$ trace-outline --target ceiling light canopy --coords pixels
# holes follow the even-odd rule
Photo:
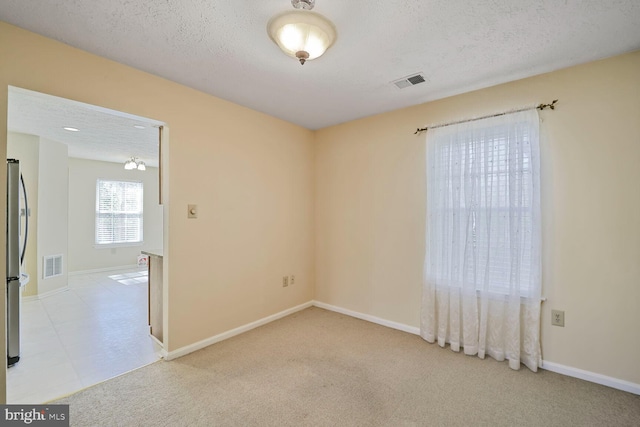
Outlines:
[[[297,9],[301,9],[310,10],[315,6],[315,0],[291,0],[292,6]]]
[[[296,10],[277,15],[270,20],[267,26],[269,36],[280,48],[287,55],[297,59],[303,64],[308,60],[312,60],[322,55],[335,41],[337,35],[334,25],[327,19],[318,13],[301,10]],[[314,1],[306,0],[292,0],[292,4],[299,9],[309,9],[313,7]]]

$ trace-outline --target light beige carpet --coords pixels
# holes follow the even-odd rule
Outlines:
[[[161,361],[80,392],[57,402],[70,404],[71,425],[78,426],[424,426],[457,425],[526,426],[640,426],[640,396],[542,370],[535,374],[527,370],[513,371],[504,363],[467,356],[425,342],[419,337],[317,308],[310,308],[267,325],[170,362]]]

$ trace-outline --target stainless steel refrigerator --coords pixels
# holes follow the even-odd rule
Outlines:
[[[20,271],[23,263],[26,249],[26,243],[28,228],[28,209],[26,193],[22,176],[20,172],[20,164],[18,160],[7,159],[7,216],[6,239],[7,311],[7,347],[8,367],[18,362],[20,358],[20,286],[28,281],[28,276]],[[22,227],[21,215],[25,218],[24,227]]]

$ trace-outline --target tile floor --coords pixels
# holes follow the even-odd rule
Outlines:
[[[147,268],[69,276],[69,290],[37,300],[22,301],[21,360],[7,371],[7,403],[43,403],[74,392],[158,360],[160,347],[150,338],[147,322]]]

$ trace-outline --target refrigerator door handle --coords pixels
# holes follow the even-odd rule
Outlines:
[[[19,212],[19,183],[20,177],[19,162],[10,158],[7,162],[7,212],[6,241],[6,277],[20,277],[20,244],[19,227],[20,223]]]
[[[20,257],[20,264],[23,265],[26,252],[27,242],[28,237],[29,219],[29,212],[27,194],[23,176],[24,175],[20,174],[20,180],[23,193],[24,201],[25,226],[24,233],[24,240]]]

